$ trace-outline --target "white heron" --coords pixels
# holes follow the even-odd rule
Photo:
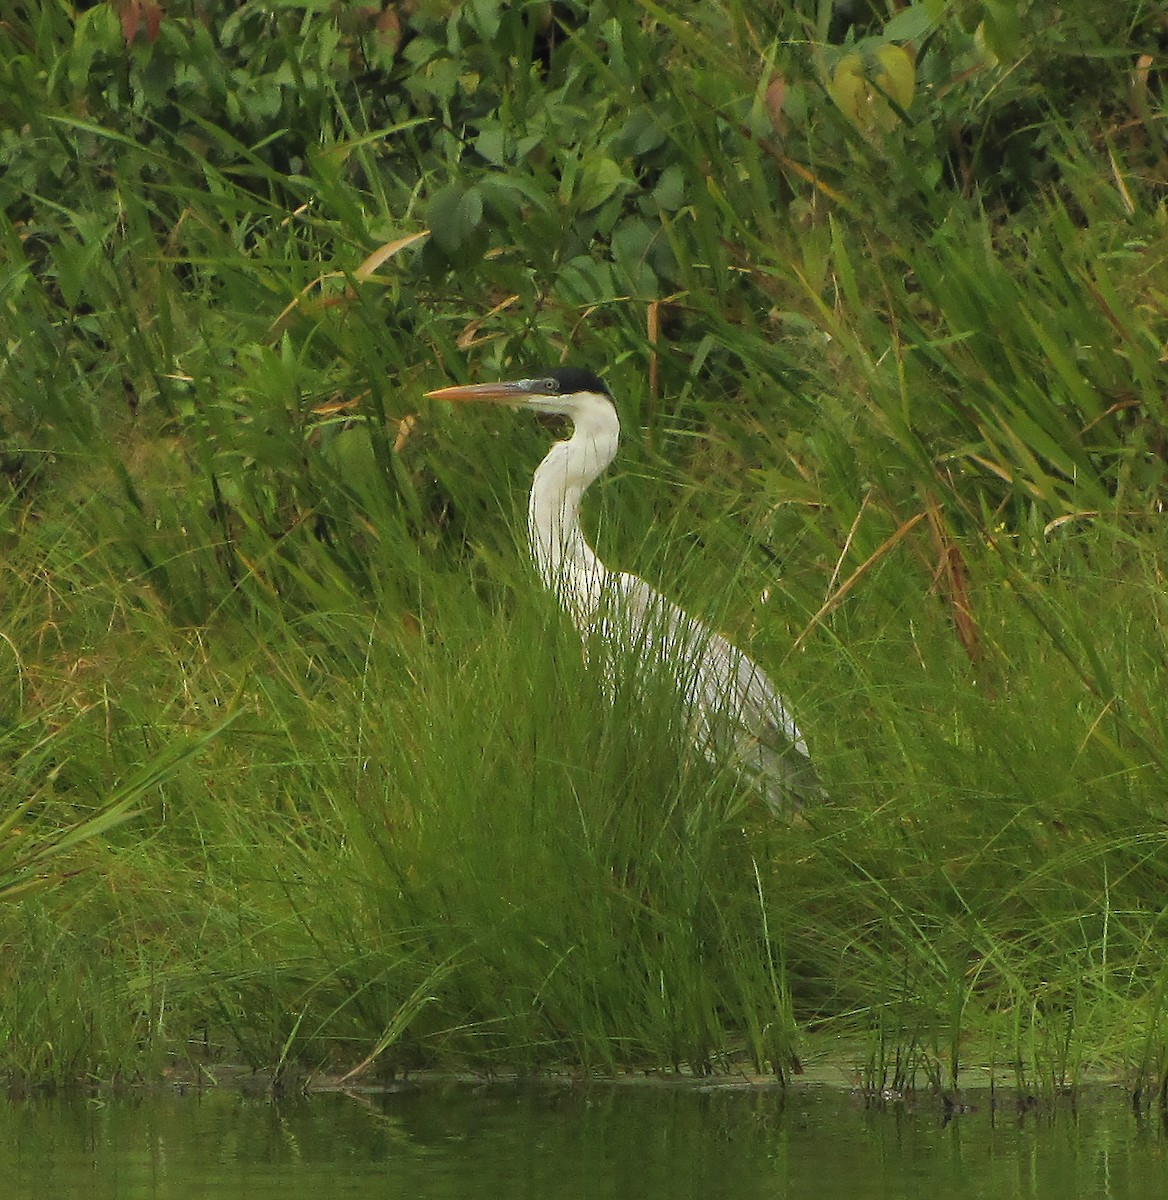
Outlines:
[[[805,742],[787,706],[762,668],[718,633],[700,623],[637,576],[610,570],[597,556],[580,530],[579,511],[584,492],[615,458],[621,426],[609,390],[596,373],[562,366],[531,379],[446,387],[425,393],[431,399],[504,403],[568,417],[573,425],[572,437],[556,443],[535,471],[529,502],[530,551],[543,582],[567,612],[587,646],[600,639],[608,671],[636,668],[660,673],[673,681],[682,699],[690,739],[713,764],[728,759],[753,782],[770,808],[778,814],[823,795]]]

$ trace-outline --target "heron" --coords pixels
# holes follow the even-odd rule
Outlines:
[[[582,533],[580,506],[587,488],[611,465],[619,446],[620,422],[609,388],[595,372],[577,367],[556,367],[532,378],[445,387],[425,393],[428,398],[459,402],[494,402],[565,417],[573,424],[571,436],[555,443],[535,471],[527,509],[530,549],[539,577],[564,609],[584,641],[586,654],[597,640],[604,649],[607,672],[629,667],[661,674],[678,689],[689,740],[714,766],[728,760],[758,791],[770,810],[781,815],[823,795],[804,739],[788,707],[764,670],[738,647],[679,607],[635,574],[615,571],[602,562]]]

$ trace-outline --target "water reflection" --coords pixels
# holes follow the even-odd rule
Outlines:
[[[878,1105],[833,1088],[752,1091],[692,1088],[429,1085],[384,1095],[322,1095],[278,1103],[221,1090],[97,1099],[0,1101],[0,1168],[9,1200],[65,1196],[111,1199],[360,1197],[435,1198],[663,1198],[880,1196],[884,1200],[921,1197],[1148,1198],[1165,1195],[1167,1137],[1158,1118],[1135,1113],[1118,1090],[1035,1107],[978,1094],[971,1112],[948,1108],[936,1100]]]

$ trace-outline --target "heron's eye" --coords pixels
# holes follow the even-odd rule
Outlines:
[[[558,394],[560,390],[559,382],[554,378],[548,377],[542,381],[541,386],[546,394]]]

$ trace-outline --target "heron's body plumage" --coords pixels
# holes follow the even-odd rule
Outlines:
[[[611,463],[619,446],[620,426],[616,410],[602,381],[590,372],[560,368],[540,378],[505,384],[448,388],[429,394],[450,399],[480,399],[510,402],[568,417],[574,425],[571,437],[556,443],[536,469],[529,498],[528,521],[531,552],[540,577],[573,621],[591,655],[603,654],[606,675],[633,670],[646,679],[670,678],[682,702],[690,739],[714,763],[730,760],[752,780],[770,807],[778,812],[822,794],[804,739],[784,701],[763,669],[720,634],[702,624],[639,577],[609,570],[588,544],[580,526],[580,506],[586,490]]]

